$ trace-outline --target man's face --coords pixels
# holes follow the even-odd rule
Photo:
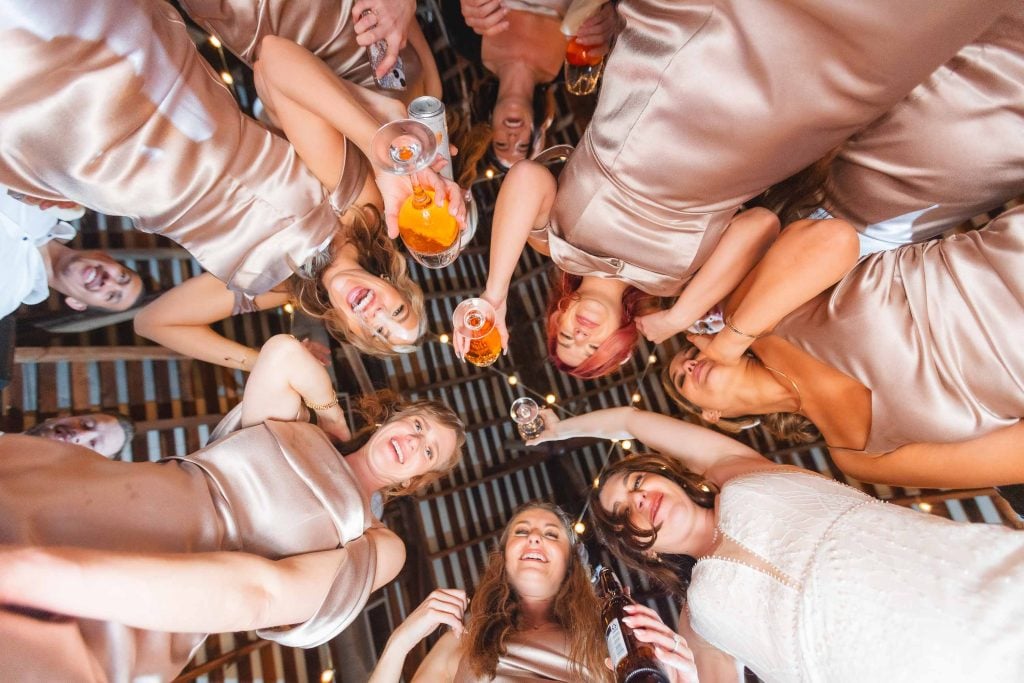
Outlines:
[[[143,289],[141,279],[138,274],[122,265],[102,251],[76,251],[56,265],[55,274],[60,280],[60,290],[66,294],[66,303],[76,310],[83,310],[88,307],[119,311],[128,309],[138,298]]]
[[[24,433],[30,435],[85,446],[107,457],[113,457],[120,453],[125,444],[126,435],[119,421],[113,416],[100,413],[91,413],[82,415],[51,418],[28,429]]]

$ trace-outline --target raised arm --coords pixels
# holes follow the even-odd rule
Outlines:
[[[346,548],[297,555],[275,561],[242,552],[143,554],[75,548],[16,548],[7,546],[0,549],[0,603],[13,604],[83,618],[113,621],[137,628],[176,632],[231,632],[303,623],[315,614],[333,584],[339,568],[346,560]],[[404,545],[392,532],[379,527],[366,532],[373,540],[378,562],[373,584],[375,590],[394,578],[404,561]]]
[[[464,591],[459,589],[436,589],[392,633],[380,658],[370,678],[368,683],[398,683],[401,677],[403,666],[408,653],[422,640],[431,634],[442,624],[452,628],[435,645],[419,667],[413,680],[437,683],[453,680],[461,654],[457,641],[464,631],[463,618],[468,601]]]
[[[608,439],[637,439],[653,450],[679,459],[691,470],[719,484],[751,468],[765,468],[775,464],[752,449],[733,439],[709,429],[664,415],[628,407],[596,411],[559,421],[550,410],[544,410],[545,431],[537,438],[526,443],[532,445],[547,441],[581,437],[592,437]]]
[[[268,420],[294,421],[302,413],[304,405],[316,413],[320,427],[341,440],[352,438],[328,372],[300,341],[289,335],[275,335],[264,344],[245,388],[242,404],[242,426],[246,427]]]
[[[736,363],[756,337],[770,332],[779,321],[801,305],[839,281],[856,263],[859,257],[859,240],[853,227],[841,220],[801,220],[788,226],[762,259],[728,300],[725,307],[727,324],[703,353],[719,363]]]
[[[967,441],[952,443],[924,443],[908,444],[886,454],[868,454],[836,448],[830,450],[833,459],[844,472],[865,482],[924,488],[959,488],[1007,485],[1024,482],[1024,421]]]
[[[209,273],[204,273],[178,285],[142,309],[134,318],[134,329],[137,334],[184,355],[217,365],[250,371],[259,355],[257,350],[226,338],[214,331],[209,325],[232,315],[235,304],[235,294],[222,282]],[[289,299],[287,293],[271,291],[256,297],[254,303],[257,311],[286,304]]]
[[[732,292],[763,257],[779,233],[779,222],[774,213],[762,208],[756,208],[741,213],[730,223],[712,254],[687,285],[671,308],[637,318],[637,327],[649,341],[659,343],[688,328]]]

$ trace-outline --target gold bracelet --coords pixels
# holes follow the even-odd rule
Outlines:
[[[337,396],[336,396],[326,403],[317,404],[305,399],[303,400],[306,407],[315,412],[321,412],[338,406],[339,402]]]
[[[730,315],[725,317],[724,322],[727,327],[733,332],[738,335],[744,337],[754,340],[758,339],[762,335],[754,335],[746,333],[740,330],[735,327],[732,321],[732,316]]]

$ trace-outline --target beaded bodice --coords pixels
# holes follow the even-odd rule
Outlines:
[[[800,664],[799,624],[804,585],[821,543],[837,519],[853,509],[874,500],[852,488],[807,472],[775,470],[755,473],[736,478],[724,485],[719,505],[718,530],[723,539],[715,554],[701,559],[694,570],[688,600],[692,626],[711,644],[734,655],[767,680],[805,681]]]

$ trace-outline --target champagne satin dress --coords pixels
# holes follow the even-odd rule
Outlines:
[[[220,40],[226,48],[250,66],[257,60],[261,40],[268,35],[280,36],[298,43],[323,60],[340,78],[400,100],[422,79],[423,67],[421,60],[410,44],[400,51],[408,86],[405,91],[378,88],[374,79],[366,47],[357,44],[352,17],[353,0],[318,0],[310,1],[279,0],[182,0],[181,5],[194,21]]]
[[[11,10],[0,12],[0,108],[0,184],[46,199],[70,198],[102,213],[128,216],[139,230],[161,234],[184,246],[205,268],[234,289],[255,295],[273,288],[330,241],[339,225],[334,209],[343,209],[358,195],[365,177],[365,162],[359,162],[358,173],[345,174],[339,187],[329,194],[286,142],[241,113],[226,86],[198,54],[178,13],[161,0],[50,0],[44,4],[27,0],[6,0]],[[346,166],[359,159],[350,146]]]
[[[554,262],[571,273],[619,278],[651,294],[673,296],[708,258],[741,203],[820,158],[897,103],[966,44],[978,37],[1013,2],[956,0],[938,8],[929,0],[850,2],[831,0],[728,0],[716,3],[657,0],[624,0],[617,9],[626,23],[608,60],[595,115],[562,174],[549,228],[549,248]]]
[[[345,551],[333,583],[319,611],[304,624],[258,632],[260,636],[291,646],[310,647],[325,642],[344,629],[361,611],[371,589],[377,561],[372,540],[363,534],[373,520],[349,468],[320,429],[305,423],[268,422],[226,435],[212,445],[189,456],[159,463],[113,462],[81,447],[16,435],[0,436],[0,543],[67,546],[146,553],[186,553],[230,550],[251,553],[272,559],[343,547]],[[0,680],[170,680],[185,666],[206,635],[147,631],[113,623],[26,613],[0,607]]]
[[[1024,416],[1024,318],[1024,206],[1005,213],[981,230],[874,254],[860,261],[839,283],[784,318],[772,332],[871,389],[871,424],[865,452],[885,453],[910,443],[964,441],[1016,423]]]
[[[845,143],[832,166],[827,205],[831,214],[845,219],[861,232],[872,251],[930,239],[968,219],[1024,194],[1024,3],[1019,3],[999,19],[979,39],[966,47],[871,126]]]
[[[743,554],[700,558],[694,569],[686,598],[692,627],[712,645],[735,656],[766,682],[853,683],[904,681],[1013,683],[1024,680],[1024,603],[1019,596],[1024,574],[1024,534],[1000,525],[958,523],[882,502],[852,488],[810,472],[793,470],[754,472],[725,483],[718,502],[718,531]]]
[[[568,657],[569,645],[566,632],[562,629],[544,629],[537,631],[525,631],[516,633],[507,643],[507,653],[499,658],[495,678],[482,678],[474,674],[467,659],[463,657],[459,664],[454,679],[454,683],[474,683],[488,681],[495,683],[520,683],[524,681],[561,681],[567,683],[580,680],[572,675],[571,662]]]

